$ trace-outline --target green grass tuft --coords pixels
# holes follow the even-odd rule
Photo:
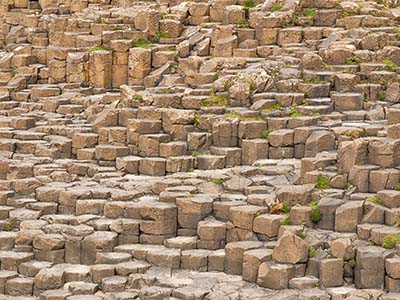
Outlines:
[[[95,47],[94,47],[89,50],[90,52],[97,51],[108,51],[112,50],[108,47],[102,44],[102,45]]]
[[[316,13],[316,9],[314,8],[308,8],[303,11],[303,16],[308,17],[315,17]]]
[[[246,1],[243,6],[247,9],[252,8],[256,6],[256,2],[255,4],[254,0],[246,0]]]
[[[316,249],[312,246],[310,246],[309,249],[309,257],[311,258],[315,257],[317,253]]]
[[[200,115],[196,113],[194,116],[194,123],[197,127],[199,125],[201,121],[201,117]]]
[[[268,113],[269,112],[276,111],[281,109],[281,105],[278,103],[277,103],[272,106],[271,107],[262,109],[262,112]]]
[[[381,62],[386,65],[387,68],[391,71],[395,71],[398,67],[398,65],[394,62],[388,59],[386,59]]]
[[[149,48],[153,45],[152,44],[148,39],[144,38],[139,38],[139,39],[133,42],[132,43],[132,47]]]
[[[217,95],[214,93],[213,92],[210,96],[210,98],[203,100],[202,105],[205,107],[223,107],[227,106],[228,102],[228,96],[226,95]]]
[[[260,137],[263,139],[267,139],[269,136],[274,130],[273,128],[270,128],[261,132]]]
[[[202,152],[195,150],[197,151],[193,151],[192,154],[192,156],[196,157],[202,154],[200,153]]]
[[[349,65],[356,65],[360,64],[360,59],[357,57],[353,56],[351,57],[346,60],[346,64]]]
[[[249,28],[249,24],[247,20],[243,18],[239,19],[235,22],[235,24],[236,26],[240,28]]]
[[[384,205],[383,201],[379,198],[375,196],[373,197],[371,197],[366,200],[373,203],[374,203],[378,205],[384,206]]]
[[[166,38],[172,38],[171,34],[164,32],[157,32],[155,35],[155,41],[159,42],[161,40],[159,39]]]
[[[397,234],[392,234],[385,236],[382,240],[382,247],[386,249],[392,249],[398,244],[400,244],[400,233],[395,233]]]
[[[319,78],[313,77],[306,77],[308,78],[304,78],[304,82],[307,83],[318,84],[321,82],[317,79]]]
[[[282,225],[291,225],[290,216],[286,216],[283,220],[282,223]]]
[[[284,6],[282,3],[277,3],[279,4],[275,4],[273,7],[272,5],[271,12],[276,12],[282,10]]]
[[[378,94],[378,100],[381,101],[385,101],[386,97],[386,95],[385,91],[380,91]]]
[[[302,239],[305,239],[306,235],[304,232],[301,232],[296,235]]]
[[[222,185],[223,181],[221,178],[215,178],[211,180],[211,182],[218,185]]]
[[[3,231],[11,231],[13,230],[15,226],[13,221],[10,219],[9,218],[3,226]]]
[[[315,188],[320,189],[329,189],[330,187],[329,178],[327,176],[323,175],[318,175],[317,180],[315,186]]]
[[[314,201],[310,203],[311,210],[310,213],[310,221],[315,224],[316,224],[321,220],[321,216],[320,211],[318,207],[318,202],[316,201]]]
[[[306,116],[304,114],[300,113],[297,109],[296,105],[292,105],[289,109],[289,115],[294,118],[295,118]]]
[[[143,100],[143,96],[139,94],[134,94],[132,97],[132,99],[138,101],[142,101]]]

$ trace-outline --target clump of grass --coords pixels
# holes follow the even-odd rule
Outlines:
[[[271,207],[270,212],[272,214],[285,214],[289,213],[291,208],[287,204],[281,203],[277,203]]]
[[[329,189],[330,187],[329,178],[327,176],[323,175],[318,175],[317,180],[315,186],[316,189]]]
[[[317,253],[316,249],[312,246],[310,246],[309,249],[309,257],[311,258],[315,257]]]
[[[231,88],[232,85],[230,80],[226,80],[224,84],[224,88],[226,92],[227,91]]]
[[[155,35],[155,39],[156,41],[160,41],[160,39],[165,38],[172,38],[171,34],[164,32],[157,32]]]
[[[110,51],[111,49],[103,44],[102,45],[95,47],[94,47],[89,50],[90,52],[97,51]]]
[[[394,190],[399,191],[400,191],[400,183],[398,183],[394,186]]]
[[[343,133],[346,136],[353,138],[353,139],[358,138],[360,137],[360,133],[356,130],[352,129],[354,130],[349,130],[351,129],[347,130]]]
[[[194,116],[194,123],[196,126],[200,124],[201,120],[201,116],[196,113]]]
[[[400,233],[395,233],[397,234],[392,234],[385,236],[382,240],[382,247],[386,249],[392,249],[398,244],[400,244]]]
[[[249,24],[247,20],[243,18],[239,19],[235,22],[235,24],[236,26],[240,28],[248,28],[249,26]]]
[[[173,52],[177,50],[176,47],[170,47],[166,50]]]
[[[255,82],[251,80],[250,81],[250,92],[252,93],[257,90],[257,86]],[[257,53],[256,56],[257,58]]]
[[[395,218],[395,225],[396,227],[400,227],[400,213],[398,213]]]
[[[274,12],[282,10],[284,6],[282,3],[277,3],[279,4],[275,4],[273,7],[272,5],[271,12]]]
[[[360,59],[358,57],[354,56],[351,57],[346,60],[346,64],[349,65],[358,65],[360,63]]]
[[[304,114],[300,113],[297,109],[296,105],[292,105],[289,109],[289,115],[294,118],[295,118],[306,116]]]
[[[132,99],[138,101],[142,101],[143,100],[143,96],[139,94],[134,94],[132,97]]]
[[[3,226],[3,231],[11,231],[13,230],[15,226],[13,221],[10,219],[9,218]]]
[[[216,95],[213,91],[210,96],[210,98],[203,100],[202,105],[206,107],[223,107],[227,106],[228,102],[228,99],[227,95]]]
[[[302,239],[305,239],[306,236],[304,232],[300,232],[296,235],[298,236]]]
[[[279,110],[281,109],[281,105],[278,103],[277,103],[272,106],[271,107],[262,109],[262,112],[266,112],[266,113]]]
[[[246,117],[242,116],[239,114],[235,112],[228,112],[230,113],[225,113],[224,116],[225,119],[238,119],[242,121],[261,120],[261,118],[260,116],[250,117]]]
[[[139,38],[139,39],[133,42],[132,43],[132,47],[149,48],[153,45],[152,44],[148,39],[144,38]]]
[[[304,78],[304,82],[307,83],[318,84],[321,82],[315,77],[306,77],[308,78]]]
[[[246,1],[243,6],[244,6],[245,10],[246,8],[247,10],[256,6],[256,2],[255,4],[254,0],[246,0]]]
[[[240,114],[239,114],[235,112],[228,112],[230,113],[225,113],[224,116],[225,119],[230,119],[228,118],[235,119],[239,119],[241,118]]]
[[[391,71],[395,71],[398,67],[398,65],[394,62],[388,59],[386,59],[381,62],[386,65],[387,68]]]
[[[386,97],[386,95],[385,91],[380,91],[378,94],[378,100],[381,101],[385,101]]]
[[[371,197],[366,200],[373,203],[374,203],[378,205],[384,206],[384,204],[382,200],[378,197],[374,196],[375,197]]]
[[[281,224],[284,225],[290,225],[291,223],[290,217],[288,216],[286,216],[283,220]]]
[[[211,180],[211,182],[218,185],[222,185],[223,181],[221,178],[215,178]]]
[[[316,201],[314,201],[310,203],[311,210],[310,213],[310,221],[315,224],[317,224],[321,219],[321,215],[320,211],[318,207],[318,202]]]
[[[260,137],[263,139],[267,139],[269,136],[274,130],[273,128],[270,128],[261,132]]]
[[[190,198],[194,197],[194,195],[190,193],[188,193],[183,196],[186,198]]]
[[[314,8],[308,8],[303,11],[303,16],[308,17],[314,17],[316,14],[316,9]]]
[[[201,154],[200,151],[195,150],[195,151],[192,152],[192,156],[196,157],[200,155]]]

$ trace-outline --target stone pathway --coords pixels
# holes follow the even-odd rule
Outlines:
[[[316,0],[222,0],[200,1],[163,0],[153,1],[114,0],[2,0],[0,9],[0,300],[122,300],[135,299],[234,300],[239,299],[400,300],[400,6],[396,0],[350,1]]]

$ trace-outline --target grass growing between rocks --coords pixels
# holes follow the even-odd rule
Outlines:
[[[283,203],[277,203],[271,207],[270,212],[272,214],[287,214],[289,213],[291,208],[287,205]]]
[[[291,225],[291,223],[290,216],[286,216],[284,220],[282,221],[282,225]]]
[[[228,105],[228,96],[226,95],[217,95],[213,92],[212,94],[211,92],[210,98],[203,100],[202,105],[205,107],[224,107]]]
[[[309,249],[309,257],[311,258],[315,257],[317,253],[316,249],[312,246],[310,246]]]
[[[306,234],[304,232],[300,232],[296,235],[302,239],[305,239],[306,238]]]
[[[400,227],[400,213],[396,215],[395,220],[395,225],[396,227]]]
[[[295,118],[301,117],[306,116],[298,111],[296,106],[294,105],[290,107],[289,110],[289,115],[294,118]]]
[[[275,129],[271,128],[266,130],[265,130],[261,132],[260,137],[263,139],[267,139],[269,136],[274,130]]]
[[[135,94],[132,96],[132,100],[141,101],[143,100],[143,96],[139,94]]]
[[[211,180],[211,182],[218,185],[222,185],[223,184],[223,180],[220,178],[215,178]]]
[[[242,19],[237,20],[235,23],[236,26],[240,28],[249,28],[249,24],[247,20],[242,18]]]
[[[346,60],[346,64],[349,65],[358,65],[360,63],[360,59],[357,57],[353,56],[351,57]]]
[[[254,0],[248,0],[244,3],[244,7],[247,8],[252,8],[256,6],[256,2],[255,4]]]
[[[366,200],[368,201],[378,205],[384,206],[384,205],[383,201],[379,198],[375,196],[373,197],[371,197]]]
[[[9,218],[3,226],[3,231],[11,231],[13,230],[15,226],[12,220],[10,219]]]
[[[272,106],[271,107],[262,109],[262,112],[269,113],[267,112],[277,111],[281,109],[281,105],[278,103],[276,104],[275,104]]]
[[[308,17],[315,17],[316,13],[316,9],[314,8],[308,8],[303,11],[303,16]]]
[[[310,213],[310,221],[315,224],[319,222],[321,218],[320,210],[319,209],[317,205],[318,205],[318,202],[316,201],[314,201],[310,203],[311,210]]]
[[[277,3],[279,4],[275,4],[273,7],[272,5],[271,12],[275,12],[280,11],[283,9],[284,5],[281,3]]]
[[[394,62],[388,59],[386,59],[381,62],[386,65],[387,68],[391,71],[395,71],[398,67],[398,65]]]
[[[112,50],[108,47],[102,44],[102,45],[95,47],[94,47],[89,50],[90,52],[97,51],[108,51]]]
[[[318,175],[317,180],[315,186],[316,189],[329,189],[330,187],[329,178],[327,176],[323,175]]]
[[[239,114],[235,112],[228,112],[230,113],[225,113],[224,116],[225,119],[238,119],[242,121],[250,121],[261,120],[261,118],[260,116],[250,117],[246,117],[242,116]]]
[[[385,236],[382,240],[382,247],[386,249],[392,249],[398,244],[400,244],[400,233],[396,233],[398,234],[392,234]]]
[[[194,116],[194,123],[197,127],[199,125],[201,121],[201,117],[200,115],[196,113]]]
[[[172,38],[171,34],[164,32],[157,32],[155,35],[154,41],[155,40],[157,42],[161,41],[159,40],[162,39]]]
[[[319,79],[315,77],[308,77],[304,78],[304,81],[305,83],[318,84],[320,83]]]
[[[193,157],[196,157],[202,154],[201,153],[200,151],[193,151],[192,154]]]
[[[144,38],[139,38],[139,39],[133,42],[132,43],[132,47],[149,48],[153,45],[152,44],[148,39]]]

